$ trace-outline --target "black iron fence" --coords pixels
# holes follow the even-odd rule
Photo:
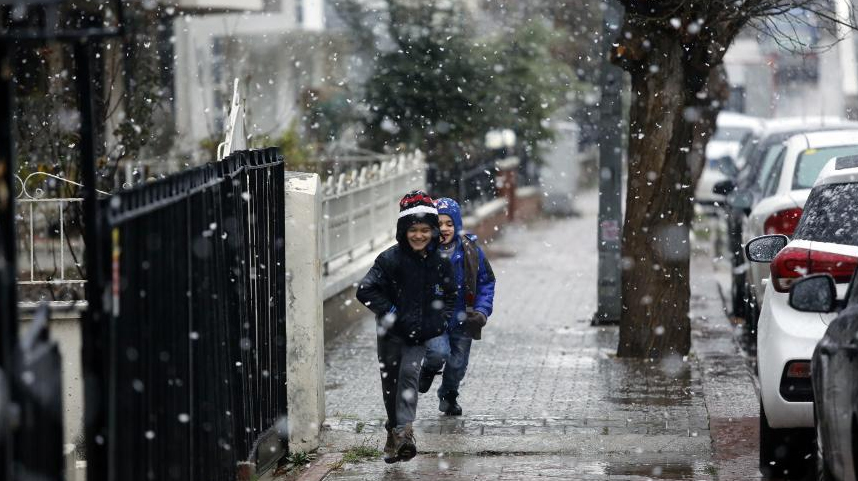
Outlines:
[[[284,170],[275,148],[262,151],[237,152],[221,162],[202,166],[113,196],[102,203],[102,250],[106,266],[102,291],[107,320],[102,331],[106,353],[101,405],[106,409],[106,427],[88,426],[88,436],[107,432],[107,474],[99,479],[234,480],[239,465],[248,461],[264,471],[286,453],[286,339],[284,233]]]
[[[442,169],[431,164],[427,169],[427,182],[429,191],[434,198],[449,197],[458,201],[463,211],[463,215],[472,213],[478,206],[497,198],[496,179],[497,170],[493,159],[475,165],[467,166],[456,164],[450,169]]]

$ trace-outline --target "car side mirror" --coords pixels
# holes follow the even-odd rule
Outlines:
[[[718,167],[720,172],[733,179],[738,173],[738,169],[736,168],[732,158],[729,156],[723,156],[718,159]]]
[[[753,196],[750,191],[744,190],[734,190],[727,195],[726,201],[729,206],[736,210],[741,210],[748,214],[749,214],[753,205]],[[728,182],[727,180],[722,182]]]
[[[746,257],[753,262],[771,262],[778,253],[786,246],[789,241],[787,236],[780,234],[766,235],[757,237],[751,240],[746,244],[745,249]]]
[[[731,179],[728,179],[717,182],[713,187],[713,193],[720,195],[727,195],[736,189],[736,183]]]
[[[836,295],[837,295],[835,282],[833,277],[828,274],[815,274],[803,278],[797,281],[790,287],[788,304],[793,308],[799,311],[806,312],[828,313],[836,311],[838,306]]]

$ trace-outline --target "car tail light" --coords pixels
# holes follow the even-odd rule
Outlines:
[[[790,378],[810,378],[811,374],[810,361],[791,361],[787,366],[786,372],[786,376]]]
[[[858,258],[844,255],[793,247],[787,247],[780,251],[773,260],[770,267],[773,286],[777,292],[788,292],[789,288],[793,281],[805,275],[826,273],[832,275],[837,283],[847,283],[858,265]]]
[[[764,230],[765,234],[783,234],[789,236],[793,235],[801,217],[803,210],[802,208],[792,208],[779,211],[768,217],[764,223]]]
[[[811,365],[809,361],[805,360],[799,361],[791,361],[787,363],[782,374],[779,389],[780,394],[785,401],[790,402],[814,402],[811,378]]]

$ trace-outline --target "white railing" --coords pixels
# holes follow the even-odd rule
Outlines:
[[[353,260],[356,252],[363,250],[370,251],[391,241],[395,236],[395,228],[399,210],[398,202],[405,193],[417,189],[426,189],[426,172],[423,153],[418,152],[396,155],[387,160],[327,179],[323,186],[322,217],[322,258],[325,274],[329,274],[335,265]]]
[[[19,256],[18,281],[19,286],[56,288],[64,300],[51,302],[62,306],[83,297],[82,288],[86,282],[81,273],[84,251],[83,241],[80,229],[69,234],[67,208],[72,205],[81,205],[84,199],[77,197],[48,197],[48,192],[61,192],[66,186],[83,187],[79,183],[44,172],[35,172],[22,179],[15,175],[20,191],[15,194],[19,209],[16,219],[18,235],[25,245]],[[20,300],[26,305],[42,300],[26,296]]]

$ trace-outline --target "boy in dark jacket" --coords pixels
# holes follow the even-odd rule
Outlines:
[[[457,288],[457,297],[454,317],[444,334],[427,342],[427,348],[419,382],[419,393],[429,392],[435,375],[444,366],[441,386],[438,390],[439,410],[449,415],[462,415],[462,409],[457,401],[459,387],[467,368],[472,340],[481,338],[481,330],[492,312],[495,286],[495,278],[489,262],[476,242],[476,236],[462,234],[462,222],[460,205],[450,198],[440,198],[435,203],[439,213],[441,236],[441,255],[450,259]]]
[[[438,248],[440,234],[437,211],[430,197],[422,191],[413,191],[401,199],[396,235],[397,244],[381,253],[358,287],[356,298],[376,314],[378,329],[377,343],[384,402],[388,420],[385,425],[388,434],[384,452],[384,462],[409,461],[417,452],[412,426],[416,414],[418,380],[426,341],[443,333],[452,317],[456,299],[456,288],[450,263],[440,255]]]

